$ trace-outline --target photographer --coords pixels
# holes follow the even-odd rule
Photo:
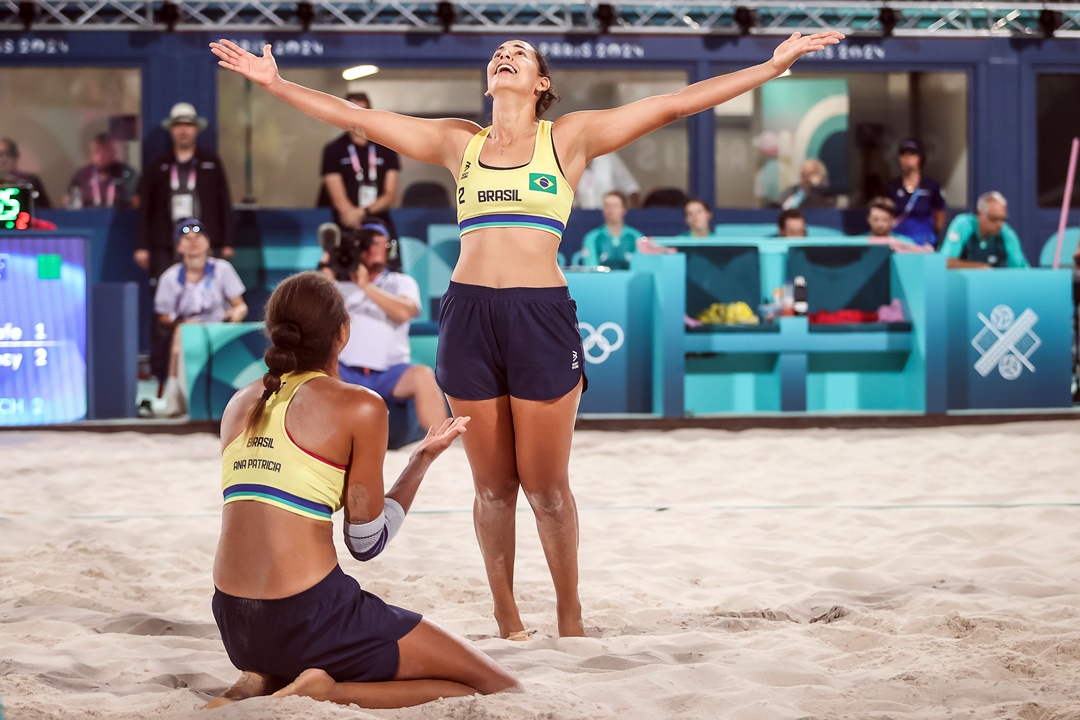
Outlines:
[[[351,322],[351,334],[339,357],[339,373],[342,380],[375,391],[389,405],[392,401],[403,405],[409,398],[414,401],[417,418],[424,429],[440,426],[449,417],[445,402],[431,368],[410,363],[409,323],[421,311],[419,288],[414,279],[403,273],[391,271],[387,266],[390,243],[388,230],[381,223],[364,224],[358,232],[348,231],[338,239],[338,229],[331,225],[319,229],[325,252],[319,270],[334,280],[343,297]]]

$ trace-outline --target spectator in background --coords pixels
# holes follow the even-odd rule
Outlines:
[[[602,209],[608,194],[613,191],[620,191],[626,199],[626,206],[636,208],[641,206],[640,186],[618,154],[613,152],[593,159],[586,168],[581,177],[574,196],[574,207],[586,209]]]
[[[31,187],[33,200],[35,209],[51,209],[51,203],[40,178],[36,175],[22,172],[17,170],[18,160],[20,155],[18,145],[13,139],[6,137],[0,137],[0,182],[27,185]]]
[[[377,222],[389,229],[391,239],[396,239],[397,233],[390,215],[390,208],[397,198],[400,168],[399,155],[390,149],[368,141],[362,130],[356,129],[345,133],[324,146],[321,165],[322,185],[317,202],[317,207],[332,207],[334,221],[344,229],[358,230],[365,222]],[[371,108],[370,100],[365,93],[349,93],[344,99],[361,108]]]
[[[90,163],[78,169],[71,179],[63,200],[64,206],[72,209],[87,208],[126,208],[138,205],[137,186],[138,174],[132,167],[118,160],[113,139],[109,134],[103,132],[94,136],[89,147]]]
[[[710,206],[703,200],[699,198],[690,198],[683,205],[684,218],[689,230],[679,235],[680,238],[707,238],[713,236],[712,221],[713,214]]]
[[[584,237],[580,264],[588,266],[604,266],[617,269],[624,269],[629,267],[631,256],[635,251],[638,238],[642,238],[642,233],[634,228],[625,225],[624,220],[627,210],[627,198],[621,191],[611,191],[605,194],[602,210],[605,224],[588,232]]]
[[[190,103],[180,102],[172,107],[169,116],[162,123],[172,136],[172,146],[169,151],[146,166],[139,191],[140,196],[136,226],[134,261],[147,272],[151,286],[155,286],[164,271],[176,261],[174,230],[177,222],[194,217],[200,218],[200,226],[212,245],[212,253],[228,259],[233,253],[233,222],[231,198],[223,164],[217,155],[196,145],[198,132],[207,125]],[[167,378],[168,344],[156,332],[151,337],[151,369],[162,382]]]
[[[947,266],[951,269],[1024,268],[1031,267],[1024,255],[1018,236],[1007,223],[1007,201],[1000,192],[990,191],[979,196],[975,214],[965,213],[956,216],[950,224],[941,250],[947,256]]]
[[[424,429],[439,428],[449,417],[447,406],[432,369],[426,366],[411,363],[410,323],[421,311],[419,286],[413,278],[403,273],[391,271],[387,266],[388,252],[391,240],[388,229],[379,223],[367,223],[357,232],[348,231],[341,237],[338,258],[359,258],[347,281],[338,276],[327,252],[319,269],[335,283],[344,300],[351,325],[351,335],[337,358],[340,380],[365,387],[377,393],[388,404],[413,400],[418,421]]]
[[[805,238],[807,235],[807,226],[805,218],[800,210],[793,208],[782,210],[779,214],[777,219],[778,231],[778,236],[784,238]]]
[[[940,184],[934,180],[923,175],[923,168],[925,164],[925,150],[919,141],[909,138],[899,143],[898,154],[901,177],[893,179],[886,188],[886,196],[893,200],[899,212],[894,229],[900,235],[910,238],[917,244],[937,247],[938,238],[945,226],[945,202]]]
[[[154,300],[154,308],[158,324],[170,345],[168,369],[164,391],[166,402],[166,414],[173,417],[186,413],[186,399],[180,376],[181,339],[180,326],[187,323],[241,322],[249,312],[242,296],[246,289],[233,266],[227,261],[210,257],[210,242],[200,220],[189,218],[178,223],[175,230],[176,246],[182,261],[167,268],[158,279]]]
[[[894,231],[896,219],[896,205],[890,198],[878,196],[870,200],[867,210],[867,221],[870,231],[869,236],[875,238],[887,238],[896,237]]]
[[[783,210],[802,208],[829,208],[835,206],[835,199],[828,192],[829,183],[828,172],[823,162],[818,159],[811,158],[804,160],[800,167],[800,182],[788,189],[781,199],[780,204]]]
[[[933,247],[926,245],[917,245],[909,238],[901,236],[894,232],[896,213],[895,203],[887,197],[880,196],[872,199],[868,205],[867,222],[871,231],[866,237],[869,244],[887,245],[895,252],[910,253],[933,252]]]
[[[136,228],[135,262],[149,274],[152,284],[175,259],[173,228],[178,221],[199,216],[205,234],[210,238],[214,253],[226,259],[233,255],[233,222],[231,198],[223,164],[217,155],[196,145],[198,132],[206,126],[206,120],[198,116],[195,106],[181,101],[173,106],[169,116],[161,123],[172,135],[172,146],[167,153],[157,158],[146,167],[140,189],[139,211]]]

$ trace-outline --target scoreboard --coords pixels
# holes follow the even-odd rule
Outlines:
[[[85,418],[87,413],[87,243],[84,237],[44,236],[25,231],[17,234],[0,234],[0,426],[24,426],[71,422]]]

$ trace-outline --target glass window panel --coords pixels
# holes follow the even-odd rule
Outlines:
[[[899,175],[895,152],[899,139],[917,135],[927,148],[925,173],[942,184],[949,207],[966,208],[968,204],[968,76],[962,72],[932,73],[860,73],[840,74],[800,73],[773,81],[767,86],[716,108],[716,206],[729,208],[773,206],[784,191],[798,182],[801,149],[814,144],[813,134],[801,124],[817,115],[819,128],[827,128],[829,117],[836,126],[832,134],[840,133],[843,102],[827,94],[816,97],[807,80],[832,81],[838,89],[846,85],[846,137],[840,146],[831,146],[834,167],[830,167],[830,189],[839,207],[859,207],[881,192],[890,179]],[[804,108],[795,112],[795,87],[805,91]]]
[[[1037,79],[1037,187],[1039,207],[1061,208],[1063,198],[1072,138],[1078,135],[1076,119],[1073,113],[1064,110],[1075,106],[1076,98],[1080,96],[1080,74],[1040,74]],[[1070,204],[1072,208],[1080,207],[1080,186],[1074,182]]]
[[[633,102],[646,97],[674,92],[686,86],[688,79],[684,71],[616,70],[556,70],[552,72],[553,83],[562,98],[545,116],[553,120],[566,113],[582,110],[605,109]],[[689,150],[688,125],[685,118],[653,132],[619,151],[619,155],[642,188],[642,201],[652,189],[674,187],[686,192],[688,188],[688,164]]]
[[[89,162],[89,148],[95,135],[114,129],[115,146],[119,159],[140,172],[142,128],[138,125],[141,106],[141,70],[133,68],[93,68],[89,67],[41,68],[0,68],[0,134],[16,141],[19,152],[16,170],[39,176],[54,207],[61,205],[69,183],[77,169]]]
[[[297,208],[314,207],[321,183],[320,169],[323,146],[341,134],[341,130],[301,114],[232,72],[222,71],[218,75],[220,148],[235,201],[252,200],[261,207]],[[461,117],[481,122],[485,116],[483,70],[461,70],[385,68],[373,76],[349,82],[341,78],[342,68],[291,69],[284,73],[288,80],[341,97],[352,91],[368,93],[373,107],[421,117]],[[401,157],[398,206],[406,188],[417,180],[440,182],[452,197],[455,180],[445,169]],[[250,118],[250,144],[245,142]]]

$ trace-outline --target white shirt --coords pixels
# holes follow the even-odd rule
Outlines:
[[[595,157],[583,172],[574,196],[574,207],[589,209],[601,209],[603,205],[603,198],[609,192],[616,190],[623,192],[629,198],[632,194],[640,192],[640,186],[627,167],[616,153]]]
[[[202,278],[195,283],[187,282],[183,263],[174,264],[164,271],[159,279],[155,293],[154,308],[156,313],[173,316],[182,320],[206,322],[221,322],[231,305],[231,300],[242,296],[246,289],[233,266],[226,260],[209,258]]]
[[[339,361],[348,366],[383,371],[396,364],[411,362],[411,352],[409,338],[410,321],[396,323],[389,319],[384,311],[368,297],[367,293],[352,282],[336,281],[336,285],[342,294],[351,322],[350,339],[339,355]],[[418,311],[421,307],[418,283],[411,277],[402,273],[385,271],[372,280],[374,285],[392,295],[409,298],[415,303]]]

